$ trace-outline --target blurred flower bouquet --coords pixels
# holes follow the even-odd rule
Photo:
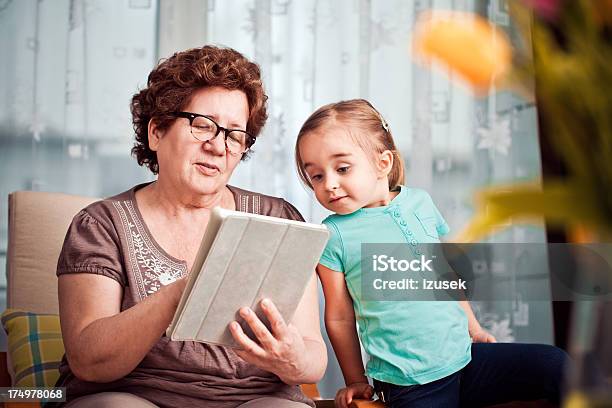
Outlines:
[[[514,25],[519,31],[521,43],[511,46],[506,34],[480,16],[468,13],[431,11],[420,16],[415,30],[413,50],[421,60],[443,64],[446,68],[468,82],[478,94],[485,94],[492,90],[513,90],[530,100],[536,94],[538,108],[545,117],[551,142],[567,169],[567,178],[526,185],[497,186],[478,193],[476,216],[458,238],[462,242],[473,241],[509,222],[527,218],[543,217],[549,222],[567,227],[583,226],[605,240],[612,238],[612,48],[611,44],[612,0],[516,0],[508,2]]]
[[[429,12],[420,16],[415,31],[413,49],[418,57],[426,62],[442,63],[446,68],[469,83],[478,94],[486,94],[492,90],[513,90],[527,99],[534,99],[546,125],[547,138],[566,168],[567,175],[562,178],[529,184],[496,186],[478,192],[476,198],[476,214],[456,240],[460,242],[474,241],[495,230],[517,221],[544,217],[547,222],[569,229],[575,242],[612,242],[612,0],[508,0],[512,19],[520,38],[520,43],[511,45],[506,34],[480,16],[468,13],[446,12]],[[601,300],[591,302],[577,302],[574,309],[572,344],[572,354],[575,365],[571,375],[570,392],[564,404],[568,408],[612,406],[612,326],[610,318],[612,303]],[[576,270],[576,279],[580,279],[580,270]],[[589,231],[579,235],[575,231]]]

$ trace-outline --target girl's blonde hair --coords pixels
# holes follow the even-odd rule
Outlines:
[[[297,137],[295,151],[295,158],[300,179],[309,187],[313,188],[308,176],[304,169],[304,165],[300,155],[299,146],[300,140],[308,134],[320,130],[323,126],[338,123],[346,126],[348,133],[359,147],[374,160],[376,155],[388,150],[393,154],[393,165],[388,177],[389,190],[393,190],[398,186],[404,183],[404,162],[395,144],[388,124],[376,109],[367,101],[363,99],[354,99],[330,104],[321,107],[308,118],[302,126]]]

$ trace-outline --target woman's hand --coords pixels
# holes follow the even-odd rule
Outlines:
[[[364,382],[365,383],[357,383],[351,384],[346,387],[339,390],[336,395],[335,400],[335,406],[341,408],[346,408],[350,405],[354,398],[369,399],[373,398],[374,391],[373,387],[369,384]]]
[[[107,383],[120,379],[133,371],[159,340],[171,322],[185,286],[186,280],[182,279],[163,287],[158,291],[130,308],[121,311],[123,289],[118,282],[101,275],[86,273],[62,274],[58,279],[59,302],[63,341],[72,373],[79,379],[90,382]],[[154,315],[154,319],[149,318]]]
[[[306,370],[308,363],[305,343],[297,328],[291,324],[287,324],[272,301],[265,299],[260,304],[271,326],[272,333],[249,307],[245,307],[240,310],[240,315],[249,325],[259,342],[258,344],[246,335],[239,324],[235,321],[230,324],[230,332],[241,348],[235,350],[236,354],[244,360],[274,374],[278,375],[280,379],[289,384],[295,384],[300,383],[299,379]]]
[[[494,336],[487,332],[487,331],[480,327],[473,332],[470,333],[471,339],[472,337],[472,342],[477,343],[496,343],[497,341]]]

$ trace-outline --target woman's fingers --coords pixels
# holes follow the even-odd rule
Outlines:
[[[246,353],[257,357],[262,358],[266,356],[266,352],[255,342],[246,335],[239,323],[235,321],[230,324],[230,331],[234,339],[242,349],[242,351]],[[242,353],[238,356],[242,357]],[[239,350],[237,350],[238,355]]]
[[[275,345],[276,340],[273,336],[268,329],[254,312],[254,311],[247,307],[245,307],[240,310],[240,315],[249,325],[249,326],[263,347],[265,349],[269,349]]]
[[[263,299],[261,302],[261,306],[269,321],[275,338],[278,339],[282,339],[286,335],[287,331],[287,324],[278,310],[271,300],[267,299]]]

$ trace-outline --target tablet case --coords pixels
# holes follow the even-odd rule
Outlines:
[[[235,343],[229,329],[229,323],[235,320],[241,324],[245,333],[254,338],[248,326],[238,314],[240,307],[250,306],[264,323],[269,326],[259,304],[264,297],[272,300],[286,321],[290,322],[309,281],[314,275],[314,271],[329,236],[326,226],[223,209],[217,207],[213,210],[181,299],[172,322],[167,331],[172,340],[195,341],[235,347]]]

